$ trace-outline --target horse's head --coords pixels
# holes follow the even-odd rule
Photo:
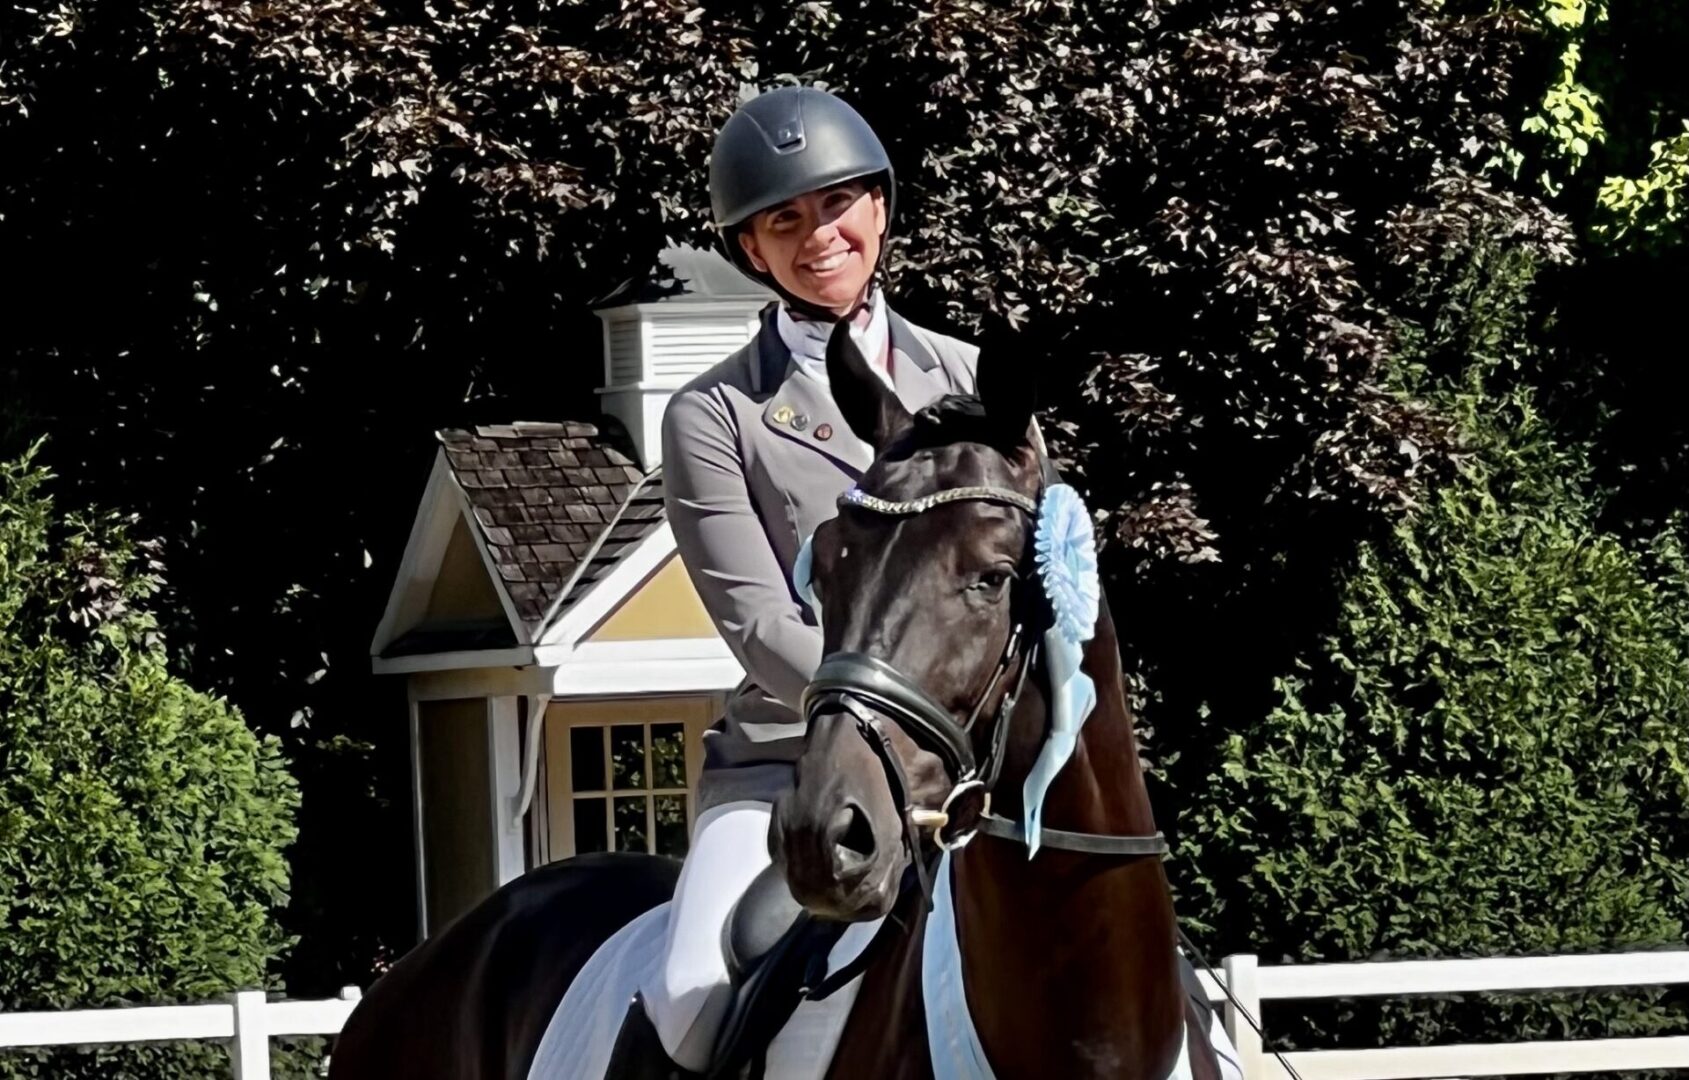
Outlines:
[[[1041,620],[1033,563],[1034,514],[1042,484],[1042,460],[1031,438],[1032,380],[1001,352],[981,353],[978,397],[947,397],[912,416],[867,365],[841,328],[829,342],[828,371],[834,396],[852,429],[878,451],[874,465],[811,540],[811,579],[821,606],[826,658],[805,699],[809,730],[793,788],[776,806],[770,842],[795,897],[815,914],[842,920],[870,919],[889,912],[910,859],[910,811],[937,811],[957,792],[951,813],[975,818],[1004,758],[1030,760],[1042,731],[1010,731],[1006,718],[1027,667],[1033,625]]]

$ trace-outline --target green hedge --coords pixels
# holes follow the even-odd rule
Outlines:
[[[149,609],[163,584],[153,547],[130,539],[122,523],[108,517],[58,514],[46,490],[48,478],[30,456],[0,464],[0,927],[0,1008],[8,1011],[203,1001],[267,983],[267,970],[289,944],[271,916],[286,900],[289,876],[283,850],[292,842],[298,797],[275,739],[257,739],[227,702],[203,694],[171,675],[164,644]],[[55,1051],[9,1051],[0,1061],[0,1077],[184,1078],[228,1076],[228,1053],[216,1043]]]
[[[1203,804],[1185,823],[1199,878],[1188,883],[1185,909],[1217,928],[1216,949],[1256,951],[1266,963],[1581,952],[1684,945],[1689,741],[1689,561],[1675,532],[1638,551],[1602,531],[1583,454],[1556,444],[1521,391],[1486,396],[1472,386],[1455,400],[1471,443],[1463,473],[1385,539],[1362,547],[1344,588],[1336,627],[1318,650],[1277,683],[1279,703],[1260,723],[1231,736]],[[1356,1045],[1472,1039],[1619,1035],[1683,1029],[1684,1009],[1660,992],[1507,1000],[1346,1003],[1275,1018],[1273,1029],[1304,1045]]]

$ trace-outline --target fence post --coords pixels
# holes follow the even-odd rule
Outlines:
[[[1269,1080],[1265,1070],[1261,1036],[1229,998],[1224,1013],[1227,1033],[1239,1055],[1239,1062],[1246,1080]],[[1254,954],[1234,954],[1226,957],[1222,965],[1227,986],[1237,1000],[1257,1022],[1261,1022],[1262,1012],[1257,978],[1258,962]]]
[[[234,1009],[234,1035],[229,1045],[233,1068],[234,1080],[271,1080],[270,1057],[270,1039],[265,1016],[267,995],[263,990],[239,991],[233,995]]]

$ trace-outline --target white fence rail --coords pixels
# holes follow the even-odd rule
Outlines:
[[[1298,999],[1546,990],[1573,990],[1689,983],[1689,949],[1659,952],[1543,957],[1269,966],[1261,967],[1253,955],[1230,955],[1222,964],[1224,981],[1246,1011],[1260,1023],[1263,1002]],[[1410,1080],[1465,1076],[1503,1076],[1689,1068],[1689,1036],[1473,1044],[1352,1050],[1292,1051],[1282,1055],[1303,1080]],[[1225,1023],[1248,1080],[1289,1080],[1291,1074],[1274,1054],[1263,1049],[1262,1040],[1212,977],[1202,976],[1211,1001],[1224,1006]]]
[[[1590,989],[1689,983],[1689,950],[1629,954],[1311,965],[1259,966],[1253,955],[1233,955],[1224,961],[1222,978],[1244,1009],[1259,1022],[1263,1002],[1321,998]],[[105,1044],[187,1039],[218,1039],[228,1043],[235,1080],[270,1080],[269,1041],[276,1036],[337,1034],[360,996],[348,986],[337,1000],[269,1002],[262,991],[244,991],[219,1004],[0,1014],[0,1047]],[[1290,1052],[1283,1055],[1303,1080],[1424,1080],[1428,1078],[1675,1069],[1689,1070],[1689,1036],[1676,1036]],[[1222,1006],[1225,1022],[1248,1080],[1290,1080],[1290,1075],[1212,976],[1202,975],[1210,1000]]]
[[[129,1007],[47,1012],[0,1013],[0,1048],[113,1044],[169,1040],[223,1039],[229,1048],[235,1080],[270,1080],[270,1040],[274,1037],[304,1035],[332,1035],[338,1033],[360,997],[358,989],[347,986],[337,999],[298,1001],[268,1001],[264,991],[244,991],[233,994],[228,1002],[188,1006]]]

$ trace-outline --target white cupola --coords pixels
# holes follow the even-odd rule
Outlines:
[[[604,384],[599,390],[603,411],[623,423],[639,455],[641,467],[648,471],[661,462],[660,424],[671,393],[748,342],[758,332],[760,311],[777,297],[754,283],[717,252],[673,245],[659,253],[659,265],[647,279],[627,282],[594,310],[603,323]]]

